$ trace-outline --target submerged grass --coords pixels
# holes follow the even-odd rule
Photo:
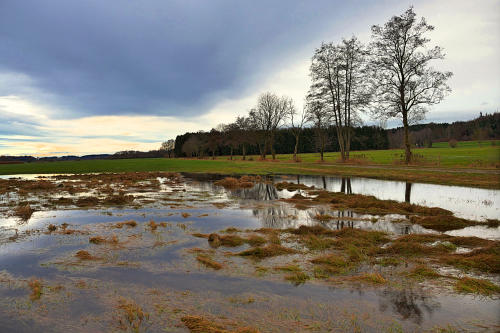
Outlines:
[[[33,278],[28,281],[28,285],[31,290],[30,299],[32,301],[38,300],[41,298],[43,286],[42,285],[42,281],[38,279]]]
[[[142,323],[149,318],[149,314],[143,311],[142,308],[133,301],[130,301],[125,299],[121,299],[116,307],[122,315],[118,319],[118,324],[120,329],[125,330],[131,329],[135,332],[139,332]]]
[[[217,270],[221,269],[223,266],[223,265],[215,261],[208,256],[204,254],[200,254],[196,256],[197,261],[198,261],[207,267]]]

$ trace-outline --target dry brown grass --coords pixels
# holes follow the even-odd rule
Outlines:
[[[262,247],[254,247],[244,251],[238,253],[239,256],[248,257],[256,259],[262,259],[277,256],[289,254],[293,254],[298,253],[298,251],[290,248],[284,247],[280,245],[274,244],[270,244]]]
[[[485,296],[489,296],[493,294],[500,294],[500,286],[497,285],[487,280],[467,277],[464,277],[456,282],[455,288],[458,292],[467,293],[471,293],[480,294]]]
[[[79,250],[74,256],[81,260],[97,260],[98,258],[93,256],[87,251],[83,250]]]
[[[204,254],[200,254],[196,257],[197,261],[198,261],[207,267],[217,270],[221,269],[223,266],[223,265],[215,261],[206,255]]]
[[[384,284],[388,282],[380,273],[365,273],[360,275],[347,278],[352,281],[356,281],[365,282],[373,284]]]
[[[42,288],[43,290],[42,281],[38,279],[33,278],[28,281],[28,285],[31,290],[30,299],[32,301],[39,300],[42,294]]]
[[[259,333],[258,329],[247,327],[239,327],[231,329],[226,325],[217,322],[217,321],[200,316],[187,315],[181,318],[181,320],[188,329],[193,333]]]
[[[127,220],[129,221],[119,222],[114,225],[115,228],[119,228],[120,229],[124,226],[132,227],[136,227],[137,226],[137,222],[133,220]]]
[[[210,245],[210,246],[215,247],[223,246],[228,247],[234,247],[239,246],[245,243],[246,240],[241,237],[240,236],[231,234],[227,235],[220,235],[216,233],[213,233],[208,236],[208,241]]]
[[[123,330],[129,330],[130,327],[134,332],[139,332],[140,327],[143,322],[149,318],[149,314],[143,311],[141,307],[134,302],[123,299],[121,299],[116,307],[120,312],[121,316],[119,316],[118,321],[119,328]]]
[[[105,238],[100,236],[96,236],[89,238],[89,242],[95,244],[115,244],[115,245],[119,243],[119,240],[117,236],[115,235],[113,235],[108,238]]]
[[[497,274],[500,273],[500,242],[496,242],[491,245],[483,248],[476,249],[468,253],[443,255],[439,257],[440,261],[443,263],[455,266],[464,270],[475,270],[483,272],[493,273]]]
[[[243,176],[238,179],[238,178],[231,177],[227,177],[221,180],[214,182],[215,185],[222,186],[225,188],[249,188],[253,187],[255,182],[261,181],[260,177],[244,176]]]
[[[23,220],[29,220],[29,219],[32,215],[34,212],[34,211],[29,204],[25,204],[27,205],[18,206],[14,211],[14,215],[19,217]]]

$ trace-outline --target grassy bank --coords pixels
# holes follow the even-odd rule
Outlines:
[[[0,174],[73,173],[112,172],[147,171],[162,171],[231,174],[298,174],[321,175],[354,176],[417,182],[480,187],[487,188],[500,188],[497,173],[467,172],[456,172],[442,168],[421,168],[401,166],[394,166],[348,165],[327,163],[305,162],[297,163],[281,161],[277,162],[263,161],[230,161],[226,159],[210,160],[184,159],[158,159],[132,159],[47,162],[4,165],[0,165]]]

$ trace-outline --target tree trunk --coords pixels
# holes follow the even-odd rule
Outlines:
[[[212,153],[212,159],[215,160],[215,150],[213,150]]]
[[[274,146],[274,133],[271,134],[270,142],[270,146],[271,150],[272,158],[274,161],[276,158],[276,154]]]
[[[298,161],[297,156],[299,140],[299,136],[298,135],[294,138],[296,139],[295,142],[294,152],[293,159],[294,161]]]
[[[243,143],[242,149],[242,153],[243,155],[242,160],[246,160],[246,151],[245,146]]]
[[[233,148],[231,145],[230,150],[230,160],[233,160]]]
[[[403,112],[403,119],[404,133],[404,137],[405,157],[405,163],[408,164],[411,162],[411,150],[409,138],[409,132],[408,125],[407,112]]]

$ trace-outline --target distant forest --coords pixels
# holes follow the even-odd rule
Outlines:
[[[477,118],[469,121],[459,121],[451,123],[431,123],[414,125],[410,126],[410,139],[413,147],[432,147],[432,143],[437,142],[481,140],[500,140],[500,113],[481,115]],[[230,155],[232,147],[234,155],[242,155],[244,144],[247,155],[259,155],[259,150],[256,139],[252,144],[252,138],[259,134],[251,131],[243,131],[224,138],[224,132],[213,130],[209,132],[186,133],[176,137],[174,152],[175,157],[189,157],[214,155]],[[353,127],[351,150],[373,150],[403,148],[403,128],[386,129],[376,126]],[[277,129],[275,141],[276,154],[292,154],[294,149],[295,137],[289,128]],[[313,153],[319,151],[318,142],[314,128],[310,127],[302,130],[298,153]],[[340,151],[335,127],[330,125],[327,130],[327,144],[324,151]],[[244,138],[246,142],[238,144],[238,138]]]
[[[160,149],[146,152],[136,151],[123,151],[112,154],[105,154],[78,156],[45,157],[39,158],[31,156],[0,156],[0,163],[13,163],[74,160],[105,159],[150,158],[209,156],[212,152],[214,136],[218,136],[215,148],[214,155],[230,155],[232,145],[234,155],[242,155],[243,144],[239,144],[239,140],[235,138],[235,133],[225,137],[224,133],[214,131],[208,132],[187,133],[177,136],[175,141],[165,142]],[[481,115],[474,120],[449,123],[429,123],[410,126],[410,137],[413,147],[432,147],[432,143],[437,142],[481,140],[500,140],[500,113]],[[353,127],[354,134],[352,138],[352,150],[373,150],[402,148],[402,142],[403,128],[385,129],[375,126]],[[275,145],[277,154],[292,154],[294,149],[295,139],[289,128],[277,129]],[[298,153],[309,153],[318,152],[318,147],[316,133],[313,128],[303,128],[299,145]],[[251,143],[255,133],[240,131],[236,136],[245,138],[246,155],[259,155],[259,150],[256,143]],[[326,151],[338,151],[339,147],[334,126],[330,126],[327,130],[327,140]],[[189,148],[189,140],[197,144]]]

